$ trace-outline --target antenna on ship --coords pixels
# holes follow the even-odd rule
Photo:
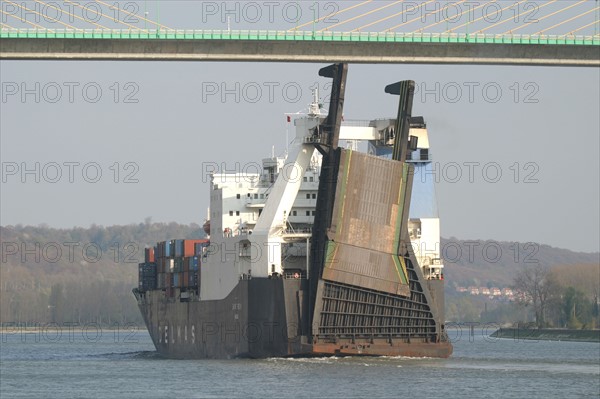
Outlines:
[[[316,88],[312,90],[313,97],[313,101],[309,106],[309,116],[317,116],[321,115],[320,106],[319,101],[318,88]]]

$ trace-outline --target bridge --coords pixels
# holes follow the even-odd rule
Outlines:
[[[57,3],[48,3],[36,0],[30,5],[3,0],[0,29],[0,60],[108,60],[316,62],[441,64],[577,66],[600,67],[599,8],[596,1],[575,1],[567,3],[550,0],[540,5],[522,0],[509,2],[488,1],[472,6],[465,23],[462,19],[467,11],[457,12],[451,21],[447,10],[466,2],[461,0],[424,12],[428,4],[437,3],[432,0],[419,2],[381,1],[375,9],[373,0],[362,2],[308,21],[285,30],[231,29],[229,20],[227,29],[176,29],[147,18],[149,13],[129,13],[120,19],[108,18],[109,11],[115,14],[127,11],[101,1],[93,3],[105,7],[104,22],[78,16],[73,5],[68,13],[70,24],[58,17]],[[380,31],[369,31],[387,22],[401,22]],[[493,12],[476,14],[475,10],[493,7]],[[209,14],[214,16],[217,3],[203,2],[212,6]],[[55,17],[47,17],[50,6]],[[426,20],[433,15],[437,18],[430,23]],[[399,12],[392,13],[393,7],[400,7]],[[344,25],[345,31],[333,30]],[[511,10],[511,15],[501,15]]]

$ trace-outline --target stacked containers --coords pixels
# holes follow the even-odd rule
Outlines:
[[[168,297],[173,297],[176,293],[176,289],[198,288],[199,284],[199,272],[202,257],[206,250],[209,244],[208,240],[195,239],[193,240],[172,240],[163,242],[159,242],[155,248],[149,248],[145,250],[146,259],[146,263],[154,263],[154,289],[158,288],[165,291]],[[140,282],[145,281],[140,278]]]
[[[143,263],[139,263],[139,289],[144,292],[156,289],[157,281],[157,272],[156,263],[145,262]]]

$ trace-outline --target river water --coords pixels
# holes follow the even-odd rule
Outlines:
[[[453,334],[454,354],[450,359],[423,359],[400,357],[371,358],[367,357],[293,359],[274,358],[261,360],[168,360],[157,356],[147,331],[70,331],[40,333],[8,331],[1,335],[0,360],[0,398],[115,398],[277,397],[404,398],[439,397],[448,398],[543,398],[600,397],[600,343],[530,341],[490,338],[482,332],[471,337],[464,334]]]

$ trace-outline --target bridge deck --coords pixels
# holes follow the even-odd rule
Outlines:
[[[265,41],[318,41],[351,42],[436,43],[466,43],[489,44],[572,45],[595,45],[600,46],[600,35],[581,36],[577,35],[518,35],[496,34],[436,33],[363,32],[335,32],[244,30],[147,30],[141,29],[135,30],[112,30],[92,29],[70,30],[45,29],[41,30],[33,29],[1,29],[0,38],[18,38],[35,39],[39,38],[54,39],[119,39],[172,40],[242,40]]]
[[[516,65],[573,66],[600,67],[600,36],[560,36],[436,34],[362,33],[287,31],[208,31],[162,30],[158,31],[130,30],[19,30],[2,29],[0,33],[0,59],[13,60],[136,60],[159,61],[246,61],[275,62],[316,62],[443,64]]]

